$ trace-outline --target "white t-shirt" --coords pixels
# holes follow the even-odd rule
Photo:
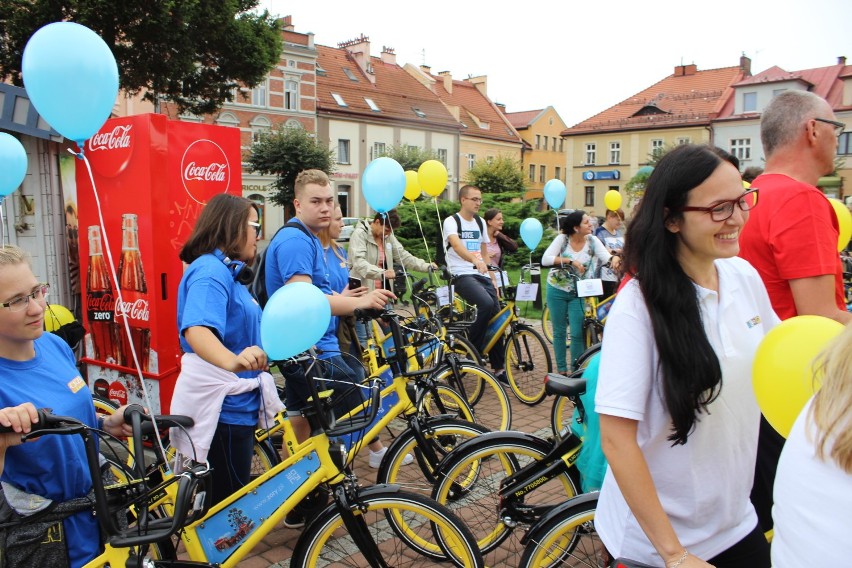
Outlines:
[[[752,387],[751,368],[757,346],[767,332],[778,323],[762,281],[753,267],[740,258],[715,260],[719,281],[719,293],[696,286],[704,330],[720,362],[723,380],[720,394],[708,409],[710,414],[701,414],[685,445],[674,446],[666,439],[671,433],[671,420],[663,398],[658,354],[649,315],[637,280],[630,281],[617,296],[607,320],[595,404],[597,413],[638,420],[637,441],[646,461],[661,502],[682,545],[698,558],[709,559],[735,544],[753,530],[758,521],[749,497],[754,475],[760,414]],[[594,524],[611,554],[654,565],[664,564],[629,509],[609,468],[604,479]]]
[[[816,456],[814,443],[816,428],[809,414],[813,398],[805,407],[794,424],[780,457],[775,480],[773,509],[774,533],[771,549],[773,568],[797,568],[814,564],[821,566],[849,566],[852,561],[852,476],[844,471],[828,456],[826,462]],[[829,439],[826,449],[831,449],[833,440]]]
[[[490,242],[486,231],[480,231],[480,227],[475,218],[468,221],[459,215],[461,234],[459,234],[459,226],[453,216],[446,218],[443,223],[444,246],[447,247],[449,235],[458,235],[466,250],[477,258],[482,259],[481,244]],[[454,275],[478,274],[479,272],[471,262],[462,259],[451,246],[446,253],[446,261],[449,271]],[[481,227],[486,228],[485,221],[480,217]]]

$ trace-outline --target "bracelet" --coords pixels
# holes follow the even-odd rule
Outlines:
[[[104,430],[105,426],[105,417],[99,417],[97,420],[97,425],[99,430]]]
[[[677,568],[683,564],[683,563],[689,555],[689,552],[685,549],[681,557],[675,562],[666,566],[669,568]]]

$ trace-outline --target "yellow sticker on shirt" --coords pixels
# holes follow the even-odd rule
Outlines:
[[[78,375],[67,384],[72,393],[76,393],[80,390],[86,386],[85,381]]]

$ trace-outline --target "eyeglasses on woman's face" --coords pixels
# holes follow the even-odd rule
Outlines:
[[[691,211],[709,213],[713,222],[724,222],[733,215],[736,205],[743,211],[748,211],[757,205],[758,199],[758,188],[751,188],[736,199],[721,201],[711,206],[706,207],[690,206],[681,207],[681,211]]]
[[[248,224],[249,226],[254,228],[256,237],[260,238],[259,237],[261,233],[261,224],[257,222],[253,222],[249,221]]]
[[[46,283],[40,283],[31,293],[19,296],[12,299],[7,302],[0,303],[0,305],[12,312],[17,312],[25,310],[28,307],[30,300],[41,300],[46,301],[49,293],[50,285]]]

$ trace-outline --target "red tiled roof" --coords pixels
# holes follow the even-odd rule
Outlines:
[[[521,129],[529,127],[534,121],[545,109],[537,109],[539,110],[519,111],[520,112],[505,113],[505,115],[515,129]]]
[[[561,135],[573,135],[591,132],[634,130],[662,127],[693,126],[709,124],[719,113],[733,91],[730,86],[743,78],[743,70],[739,66],[699,71],[689,75],[671,75],[648,88],[602,112],[563,131]]]
[[[433,75],[423,72],[434,80],[435,93],[446,105],[459,107],[459,118],[466,127],[462,129],[462,135],[478,137],[508,142],[521,143],[520,137],[505,116],[488,97],[482,94],[472,82],[463,80],[452,80],[452,94],[444,88],[444,76]],[[487,128],[482,128],[473,117],[481,123],[488,124]]]
[[[398,65],[386,63],[377,57],[369,57],[375,80],[375,85],[370,81],[367,75],[345,49],[318,45],[318,65],[326,74],[317,73],[317,103],[318,113],[346,114],[380,121],[385,120],[397,122],[401,121],[456,130],[461,128],[454,118],[446,109],[436,95],[417,81]],[[332,96],[332,92],[339,95],[348,106],[340,107]],[[381,111],[372,111],[364,97],[371,99]],[[343,69],[347,69],[358,81],[351,80]],[[418,117],[413,108],[419,109],[426,117]]]

